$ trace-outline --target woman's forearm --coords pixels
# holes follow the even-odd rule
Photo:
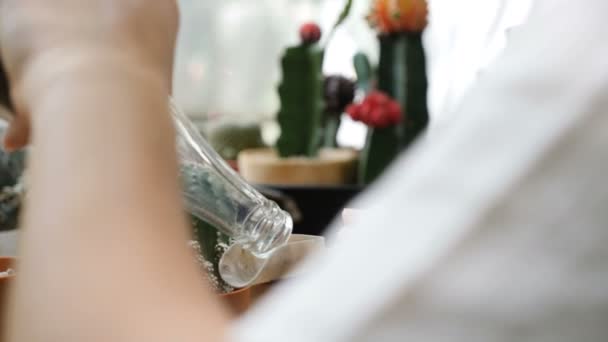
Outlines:
[[[169,332],[173,335],[161,340],[182,340],[174,333],[182,331],[191,333],[200,329],[206,334],[218,336],[225,320],[209,291],[205,291],[203,278],[197,270],[186,244],[189,235],[180,201],[173,127],[167,108],[167,84],[161,75],[129,63],[111,63],[94,67],[85,66],[53,81],[52,87],[38,90],[39,97],[31,102],[33,134],[33,144],[27,181],[29,187],[23,224],[22,263],[18,279],[17,297],[21,303],[35,303],[46,309],[28,313],[27,305],[13,308],[17,331],[31,336],[15,336],[15,340],[44,341],[44,332],[29,330],[18,324],[31,325],[32,321],[53,330],[73,335],[75,329],[82,329],[78,337],[91,341],[101,340],[130,341],[132,330],[115,328],[120,321],[145,326],[146,322],[163,321],[175,328],[148,326],[137,337],[146,338]],[[78,322],[82,319],[82,323],[96,321],[98,325],[79,328]],[[193,320],[195,316],[207,318],[204,322]],[[40,284],[44,284],[48,291],[40,291]]]

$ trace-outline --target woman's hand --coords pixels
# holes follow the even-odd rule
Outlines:
[[[8,149],[19,149],[28,143],[29,137],[31,105],[58,81],[76,77],[78,73],[103,73],[109,65],[157,75],[166,79],[168,89],[170,85],[174,48],[178,18],[176,1],[169,0],[0,0],[0,44],[3,62],[10,80],[13,101],[16,107],[16,115],[4,143]]]
[[[16,279],[10,310],[9,341],[44,341],[213,341],[222,338],[227,324],[227,317],[213,294],[206,289],[205,278],[197,267],[187,243],[191,236],[181,199],[174,129],[167,108],[177,23],[176,0],[0,0],[0,49],[11,82],[13,99],[18,112],[7,140],[9,147],[16,148],[27,144],[29,127],[34,148],[28,152],[28,192],[20,226],[19,275]]]

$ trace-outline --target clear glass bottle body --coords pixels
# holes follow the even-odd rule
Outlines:
[[[246,249],[259,256],[263,256],[286,243],[291,233],[293,225],[290,215],[286,212],[279,208],[277,204],[267,199],[245,181],[223,161],[221,157],[215,152],[201,135],[189,118],[185,115],[170,101],[170,107],[175,123],[177,134],[177,145],[183,182],[183,193],[187,208],[191,214],[212,223]]]

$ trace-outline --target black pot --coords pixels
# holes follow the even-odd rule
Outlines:
[[[363,189],[363,187],[354,185],[336,186],[256,186],[261,193],[267,197],[277,202],[282,208],[290,213],[294,220],[294,234],[319,235],[323,235],[326,229],[341,213],[351,200],[359,194]]]

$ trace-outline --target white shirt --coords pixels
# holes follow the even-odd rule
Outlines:
[[[371,212],[352,227],[353,233],[322,255],[310,260],[317,272],[280,287],[235,326],[232,339],[246,342],[299,341],[469,341],[607,341],[608,335],[608,187],[604,180],[608,174],[608,31],[605,23],[608,2],[604,0],[538,0],[524,25],[511,31],[506,47],[473,84],[450,119],[450,124],[439,128],[431,139],[398,160],[386,176],[357,203]]]
[[[492,63],[505,47],[507,40],[507,32],[523,23],[527,17],[533,0],[429,0],[429,23],[424,35],[424,42],[426,50],[429,84],[429,109],[432,119],[430,123],[431,134],[438,127],[449,124],[451,116],[460,104],[463,97],[485,68]]]

